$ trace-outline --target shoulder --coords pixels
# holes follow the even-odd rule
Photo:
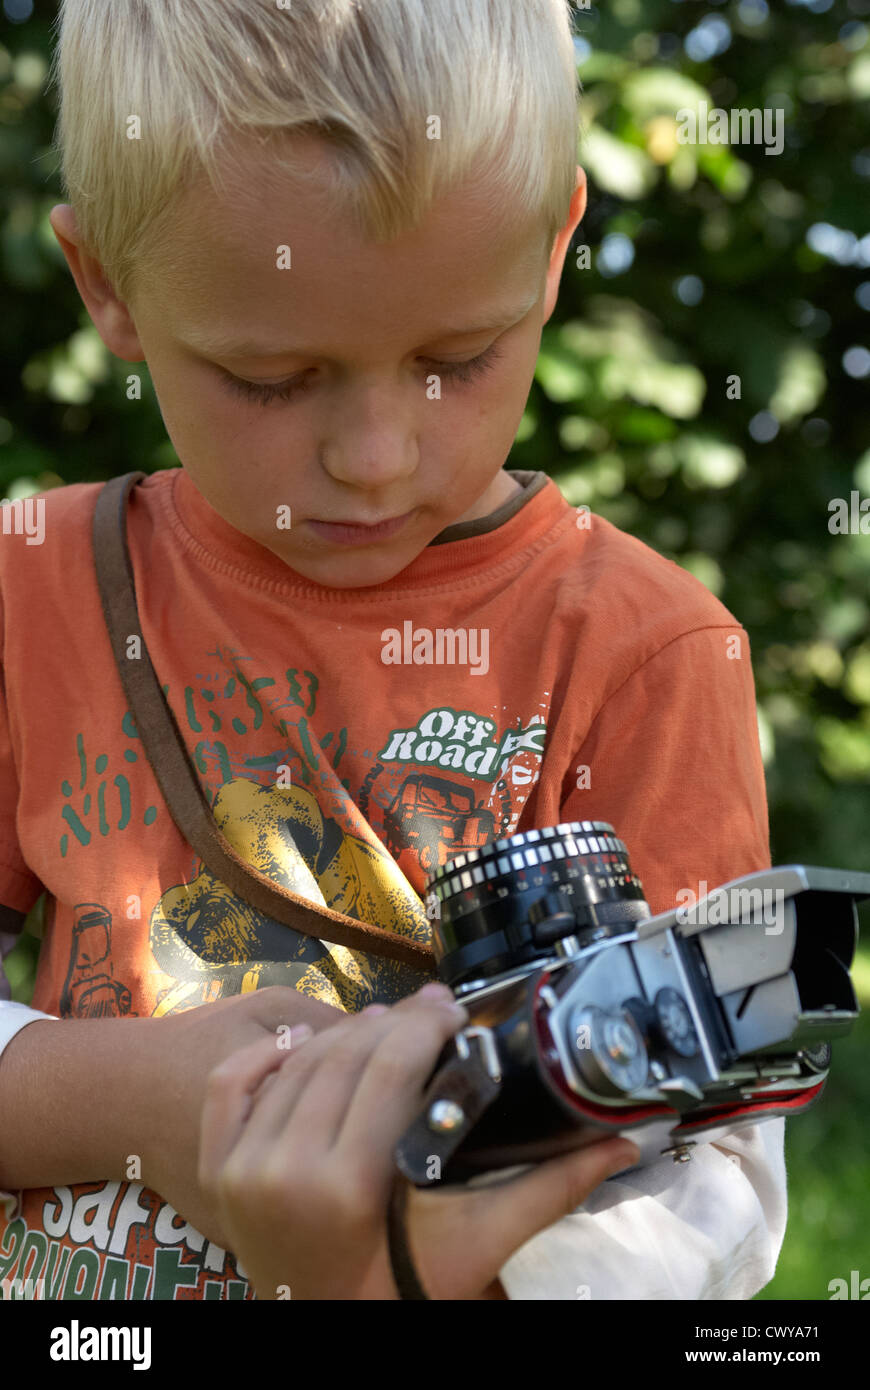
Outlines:
[[[567,590],[575,600],[587,603],[592,596],[602,610],[611,614],[612,620],[632,618],[639,626],[675,636],[698,627],[741,625],[728,608],[694,575],[644,542],[622,530],[599,515],[589,513],[587,517],[588,529],[576,528],[581,539],[576,563],[568,567],[564,575]]]
[[[677,658],[692,634],[699,633],[696,643],[711,639],[711,629],[721,630],[715,637],[743,631],[742,623],[698,578],[642,541],[595,514],[572,508],[579,524],[571,527],[557,579],[555,611],[574,648],[583,650],[583,661],[598,661],[616,685],[643,664],[673,645],[672,655]]]
[[[97,500],[104,486],[103,481],[63,485],[18,501],[5,501],[0,508],[0,589],[7,604],[18,595],[34,604],[40,592],[48,598],[59,586],[66,602],[86,575],[93,572],[93,521]],[[136,509],[153,515],[163,490],[171,481],[169,470],[145,478],[137,488]]]
[[[74,570],[82,557],[86,529],[91,517],[99,484],[74,484],[60,487],[20,499],[4,499],[0,508],[0,578],[7,599],[20,587],[33,594],[35,585],[48,577],[53,569]]]

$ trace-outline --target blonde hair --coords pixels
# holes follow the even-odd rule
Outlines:
[[[73,207],[85,247],[96,257],[119,297],[128,303],[139,267],[147,268],[171,229],[176,195],[204,176],[218,193],[245,164],[229,145],[235,136],[250,136],[273,153],[275,136],[319,135],[331,150],[329,191],[340,211],[370,240],[384,243],[420,226],[433,202],[476,173],[502,191],[510,223],[539,225],[546,254],[566,219],[575,184],[578,131],[578,85],[569,0],[292,0],[284,7],[281,0],[62,0],[50,80],[59,87],[59,116],[54,140],[66,199]],[[286,148],[274,153],[275,165],[292,177],[307,176]],[[134,116],[141,120],[140,138],[129,138]],[[432,139],[433,117],[440,119],[440,138]]]

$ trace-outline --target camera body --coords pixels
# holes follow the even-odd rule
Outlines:
[[[469,1010],[469,1022],[444,1049],[428,1082],[421,1111],[396,1146],[397,1168],[415,1185],[462,1182],[496,1170],[538,1162],[609,1136],[629,1136],[641,1151],[638,1168],[668,1155],[685,1162],[697,1142],[711,1142],[770,1116],[800,1114],[824,1090],[833,1040],[849,1031],[859,1011],[849,975],[858,933],[856,901],[870,897],[870,874],[798,865],[779,866],[743,876],[694,901],[652,917],[624,845],[606,822],[583,821],[526,832],[455,856],[426,882],[439,975]]]

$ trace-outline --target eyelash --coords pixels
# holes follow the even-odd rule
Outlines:
[[[277,399],[286,401],[308,390],[309,384],[307,376],[280,383],[263,385],[250,382],[221,369],[221,375],[231,390],[247,399],[266,405]],[[468,361],[455,363],[441,363],[432,361],[427,364],[431,370],[451,381],[464,385],[469,384],[488,371],[503,354],[494,343],[489,349]]]

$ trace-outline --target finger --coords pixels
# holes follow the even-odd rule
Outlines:
[[[295,1125],[296,1106],[311,1087],[318,1095],[323,1088],[319,1072],[326,1059],[337,1054],[347,1060],[359,1043],[359,1032],[380,1022],[381,1016],[390,1012],[385,1006],[371,1005],[358,1015],[344,1016],[344,1021],[322,1030],[306,1041],[304,1049],[276,1074],[275,1082],[257,1098],[257,1104],[251,1111],[235,1153],[241,1167],[247,1160],[258,1162],[263,1154],[290,1142],[288,1129],[292,1121],[297,1149],[300,1142],[313,1154],[320,1151],[322,1132]],[[327,1095],[324,1103],[331,1108],[334,1104],[334,1097]]]
[[[376,1039],[369,1033],[361,1038],[359,1031],[364,1026],[368,1031],[385,1016],[407,1008],[416,999],[429,996],[431,986],[402,1001],[392,1011],[381,1005],[370,1005],[357,1016],[342,1015],[343,1021],[321,1031],[308,1041],[292,1066],[283,1068],[267,1092],[258,1097],[257,1105],[251,1111],[235,1153],[241,1168],[247,1162],[258,1163],[263,1153],[290,1143],[292,1138],[298,1162],[302,1162],[301,1147],[312,1155],[325,1152],[333,1142],[342,1117],[340,1106],[348,1104],[356,1076],[365,1064],[368,1048]],[[294,1136],[287,1134],[298,1104],[310,1089],[304,1127],[294,1124]],[[326,1057],[333,1056],[333,1078],[317,1076],[316,1085],[312,1080]],[[334,1076],[337,1071],[345,1072],[345,1084],[336,1090]],[[341,1060],[337,1066],[334,1054],[340,1049]],[[434,992],[443,996],[446,987]],[[360,1047],[365,1047],[365,1055],[360,1055]]]
[[[347,1151],[344,1137],[349,1111],[359,1112],[357,1096],[361,1089],[370,1105],[367,1119],[354,1126],[351,1141],[362,1140],[359,1150],[353,1150],[352,1161],[362,1164],[366,1157],[389,1151],[401,1128],[384,1138],[384,1128],[396,1107],[395,1089],[400,1084],[409,1095],[418,1090],[444,1042],[467,1016],[465,1010],[444,1007],[442,999],[418,995],[408,997],[379,1017],[359,1015],[358,1026],[349,1032],[324,1056],[304,1095],[298,1099],[294,1122],[316,1152]],[[377,1057],[375,1078],[368,1077],[373,1060]],[[416,1086],[410,1086],[406,1078],[409,1068]],[[420,1033],[410,1050],[407,1040]],[[410,1109],[407,1101],[400,1108],[401,1114]]]
[[[401,1013],[396,1008],[397,1026],[375,1046],[348,1104],[341,1131],[334,1146],[337,1154],[358,1156],[358,1160],[377,1171],[392,1172],[394,1145],[419,1108],[425,1084],[445,1044],[469,1020],[466,1009],[438,1007],[418,1008]]]
[[[290,1048],[271,1035],[233,1053],[209,1074],[201,1120],[198,1177],[201,1186],[207,1191],[213,1191],[218,1174],[235,1146],[247,1120],[256,1092],[270,1076],[274,1075],[293,1050],[312,1036],[310,1026],[304,1023],[292,1029],[289,1035]]]
[[[349,1017],[346,1011],[300,993],[291,987],[275,985],[256,991],[255,996],[258,1013],[264,1023],[274,1029],[283,1024],[309,1023],[316,1032],[345,1020]]]
[[[583,1149],[540,1164],[531,1172],[499,1185],[474,1193],[482,1200],[478,1209],[481,1219],[485,1215],[487,1233],[491,1233],[493,1269],[497,1271],[511,1254],[535,1235],[575,1210],[602,1181],[636,1162],[639,1155],[637,1146],[622,1137],[597,1142]]]

